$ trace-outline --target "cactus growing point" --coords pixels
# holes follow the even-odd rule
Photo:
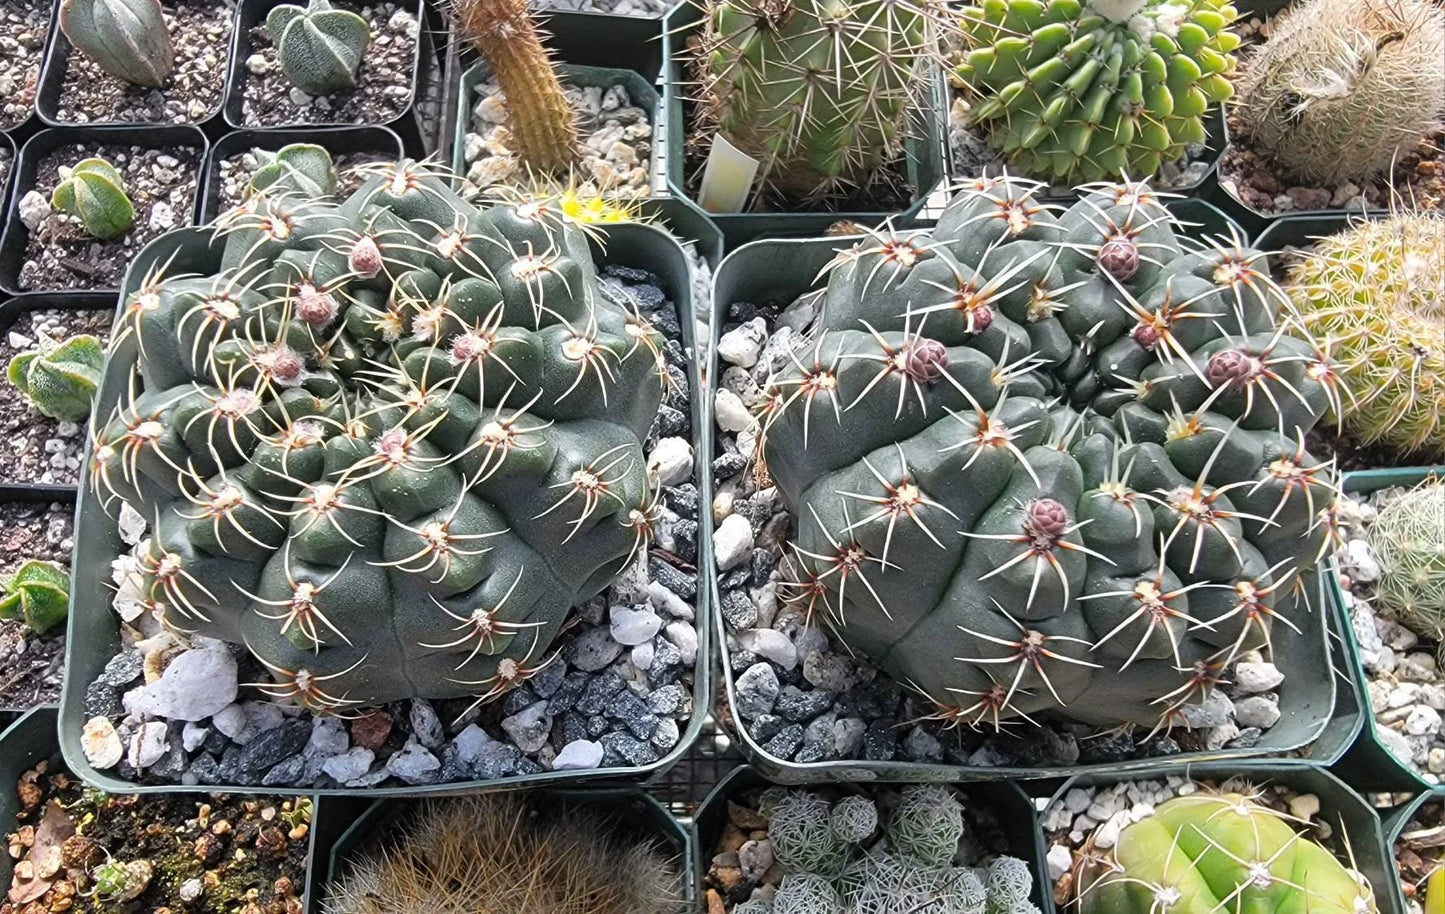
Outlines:
[[[61,0],[58,15],[59,27],[72,45],[107,73],[137,86],[160,87],[174,67],[174,50],[159,0]]]

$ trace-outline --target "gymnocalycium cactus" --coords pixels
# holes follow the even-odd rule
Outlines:
[[[1330,851],[1297,830],[1290,819],[1244,795],[1196,793],[1167,800],[1146,817],[1124,828],[1112,848],[1086,850],[1076,871],[1077,910],[1082,914],[1208,914],[1221,911],[1304,912],[1311,914],[1369,914],[1378,910],[1372,889],[1364,876],[1341,863]]]
[[[69,43],[107,73],[132,84],[151,87],[160,87],[174,68],[174,50],[159,0],[61,0],[58,13],[59,26]]]
[[[88,158],[74,166],[69,177],[59,183],[52,194],[52,207],[78,217],[86,230],[100,240],[110,240],[125,234],[133,226],[135,214],[133,204],[127,195],[122,177],[112,164],[101,158]]]
[[[703,135],[720,130],[733,145],[760,161],[757,184],[796,198],[820,198],[874,180],[879,168],[899,155],[911,103],[929,84],[929,66],[938,58],[936,29],[946,14],[934,0],[867,0],[851,4],[812,0],[778,3],[771,0],[710,0],[693,67],[701,88]]]
[[[43,634],[64,621],[68,615],[70,577],[65,569],[53,562],[31,560],[24,563],[12,574],[0,579],[0,619],[21,620],[36,633]]]
[[[7,369],[7,378],[23,393],[34,408],[43,415],[60,420],[79,422],[89,417],[104,363],[104,347],[97,337],[87,334],[80,334],[58,341],[41,333],[36,348],[20,353],[13,357]]]
[[[1210,106],[1231,97],[1230,76],[1240,38],[1228,28],[1238,14],[1226,0],[986,0],[962,12],[963,51],[956,77],[971,102],[970,119],[984,130],[991,145],[1008,157],[1010,164],[1030,177],[1069,183],[1126,177],[1149,179],[1164,165],[1182,160],[1188,145],[1206,142],[1204,116]]]
[[[1376,589],[1377,601],[1411,629],[1439,644],[1445,642],[1445,484],[1437,478],[1431,478],[1415,488],[1390,498],[1367,529],[1367,536],[1382,570]]]
[[[252,193],[268,192],[272,194],[293,193],[312,198],[328,196],[336,192],[338,179],[332,158],[328,150],[316,144],[297,143],[288,145],[273,153],[261,150],[256,151],[262,162],[252,175],[249,186]]]
[[[665,389],[661,338],[639,311],[609,297],[597,278],[585,235],[544,203],[476,210],[423,165],[371,166],[366,184],[340,203],[262,194],[223,220],[220,265],[175,259],[126,299],[116,340],[137,352],[136,373],[114,409],[97,419],[88,480],[104,505],[123,498],[152,523],[151,538],[137,556],[144,594],[169,627],[244,644],[275,677],[267,692],[322,713],[408,697],[493,699],[548,664],[547,649],[574,604],[595,594],[648,547],[656,514],[642,446]]]
[[[1333,471],[1306,453],[1303,436],[1335,401],[1333,368],[1312,343],[1288,333],[1279,311],[1289,300],[1271,280],[1261,254],[1222,239],[1186,248],[1161,200],[1143,184],[1086,186],[1078,203],[1058,215],[1034,201],[1032,181],[981,178],[952,199],[931,234],[877,233],[834,257],[818,324],[772,379],[760,409],[763,464],[798,523],[782,589],[794,606],[935,703],[940,720],[977,727],[1048,713],[1095,725],[1188,723],[1188,705],[1203,700],[1239,652],[1270,647],[1275,624],[1298,630],[1322,624],[1304,578],[1333,540]]]
[[[328,0],[309,0],[305,8],[291,4],[280,4],[267,14],[266,28],[276,48],[282,71],[290,82],[302,91],[314,96],[322,96],[355,87],[363,57],[370,43],[370,28],[365,19],[348,10],[334,8]]]

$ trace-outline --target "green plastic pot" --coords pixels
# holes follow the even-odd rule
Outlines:
[[[1354,867],[1367,878],[1374,889],[1380,914],[1405,914],[1390,886],[1394,880],[1394,866],[1381,821],[1375,810],[1352,786],[1322,767],[1302,762],[1259,760],[1194,764],[1155,764],[1150,770],[1125,777],[1102,774],[1088,775],[1072,778],[1062,785],[1043,808],[1040,817],[1040,845],[1047,845],[1047,837],[1041,829],[1049,810],[1074,788],[1104,786],[1130,780],[1159,780],[1169,777],[1183,777],[1198,781],[1212,780],[1220,782],[1241,776],[1254,785],[1280,785],[1300,793],[1314,794],[1320,801],[1320,820],[1331,823],[1336,833],[1346,834],[1354,856]],[[1058,914],[1074,909],[1062,909],[1055,904],[1050,891],[1042,908],[1043,914]]]
[[[673,851],[680,865],[686,904],[682,911],[693,911],[697,878],[694,872],[695,853],[692,833],[681,825],[656,799],[636,788],[554,788],[536,788],[550,803],[584,804],[607,810],[605,820],[640,838],[652,838]],[[320,899],[328,897],[330,888],[348,873],[354,859],[385,839],[388,833],[418,811],[420,800],[389,799],[376,801],[356,816],[330,849],[324,879],[318,874],[317,904],[311,910],[321,911]]]
[[[91,489],[87,459],[81,480],[74,539],[71,600],[66,655],[67,674],[60,706],[60,744],[68,767],[96,788],[119,793],[186,792],[286,793],[287,789],[223,784],[201,785],[140,785],[92,767],[80,747],[80,734],[88,717],[84,708],[85,691],[115,653],[120,641],[119,619],[111,607],[111,561],[127,549]],[[463,781],[417,786],[366,788],[327,788],[310,791],[317,795],[378,797],[451,793],[466,789],[494,789],[534,784],[596,780],[626,781],[650,777],[668,769],[685,755],[702,731],[712,701],[711,663],[713,635],[710,596],[715,590],[711,561],[699,567],[695,602],[698,649],[694,670],[692,715],[674,750],[650,765],[548,772],[497,780]],[[594,240],[593,252],[598,262],[637,267],[657,275],[667,296],[676,304],[686,350],[697,351],[690,268],[678,241],[659,228],[633,223],[610,226],[603,241]],[[132,261],[119,297],[120,305],[141,285],[149,268],[174,256],[194,270],[217,272],[224,240],[209,229],[182,229],[168,233],[142,249]],[[125,388],[138,352],[132,335],[111,351],[94,406],[97,415],[110,415]],[[712,423],[697,364],[689,367],[694,452],[712,453]],[[702,506],[712,503],[711,461],[697,460],[693,476]],[[699,531],[698,554],[711,555],[711,530],[705,526]]]
[[[1396,848],[1409,823],[1427,803],[1442,803],[1441,796],[1427,793],[1419,795],[1407,804],[1397,808],[1386,816],[1383,823],[1387,844],[1395,860],[1399,861]],[[1397,867],[1391,882],[1391,889],[1395,896],[1395,902],[1399,911],[1404,912],[1408,909],[1402,880]]]

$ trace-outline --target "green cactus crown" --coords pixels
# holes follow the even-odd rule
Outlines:
[[[79,218],[86,230],[99,239],[110,240],[125,234],[134,224],[135,213],[133,205],[126,192],[122,177],[113,165],[101,158],[88,158],[74,166],[69,177],[59,183],[52,194],[52,207]]]
[[[147,596],[168,627],[245,645],[275,676],[267,692],[323,712],[405,698],[496,697],[541,669],[571,606],[597,592],[647,547],[657,513],[642,448],[668,379],[659,336],[642,313],[609,297],[596,276],[587,237],[546,202],[476,210],[422,165],[407,162],[369,168],[362,188],[338,203],[291,194],[256,196],[219,223],[220,264],[173,258],[126,299],[115,345],[137,356],[133,375],[106,381],[124,392],[97,420],[88,477],[95,495],[113,511],[122,498],[153,523],[139,560]]]
[[[69,43],[98,65],[106,73],[136,85],[155,87],[162,86],[174,67],[174,51],[159,0],[61,0],[58,15],[59,25]]]
[[[1188,722],[1189,705],[1203,699],[1242,651],[1270,648],[1274,631],[1320,625],[1307,576],[1333,540],[1334,470],[1306,453],[1303,436],[1337,400],[1334,369],[1317,346],[1292,332],[1286,297],[1270,279],[1263,255],[1228,240],[1185,244],[1159,197],[1142,184],[1087,186],[1079,203],[1058,214],[1034,200],[1032,182],[982,178],[953,198],[932,233],[907,235],[883,231],[838,254],[829,267],[822,313],[804,348],[774,376],[761,411],[764,466],[798,519],[783,589],[794,606],[938,705],[937,716],[953,724],[996,727],[1046,714],[1104,726],[1132,723],[1162,728]]]
[[[104,346],[94,335],[80,334],[58,342],[42,334],[36,348],[19,354],[12,358],[7,370],[8,380],[24,393],[27,399],[39,413],[56,419],[80,422],[89,416],[104,362]]]
[[[309,95],[320,96],[355,87],[363,57],[370,43],[370,28],[365,19],[350,11],[334,8],[328,0],[310,0],[305,8],[286,3],[274,7],[267,16],[266,27],[275,45],[282,70],[291,83]]]
[[[337,190],[338,178],[332,158],[328,150],[316,144],[297,143],[286,146],[275,152],[256,151],[262,162],[252,175],[249,187],[252,193],[267,192],[274,196],[284,193],[292,193],[315,199],[332,195]]]
[[[0,619],[17,620],[22,621],[37,633],[43,634],[64,621],[68,617],[70,577],[65,569],[53,562],[32,560],[24,563],[12,574],[0,580]]]

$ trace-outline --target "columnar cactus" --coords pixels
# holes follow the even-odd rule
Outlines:
[[[943,14],[935,0],[867,0],[851,4],[812,0],[778,3],[771,0],[709,0],[703,33],[694,60],[695,77],[701,88],[703,132],[720,131],[735,146],[760,161],[758,184],[797,198],[816,198],[871,181],[880,167],[898,155],[908,128],[908,108],[930,82],[930,65],[938,58],[936,26]]]
[[[1400,621],[1418,633],[1438,643],[1445,642],[1445,484],[1434,477],[1414,489],[1389,499],[1367,530],[1368,539],[1380,564],[1381,572],[1376,591],[1377,602],[1394,613]]]
[[[370,43],[370,26],[361,16],[347,10],[333,8],[329,0],[310,0],[305,8],[291,4],[281,4],[271,9],[266,18],[266,29],[275,46],[282,71],[292,84],[310,95],[321,96],[356,87],[363,57]]]
[[[1280,914],[1303,911],[1312,914],[1369,914],[1378,910],[1373,891],[1363,875],[1342,864],[1331,852],[1302,833],[1289,818],[1242,795],[1196,793],[1166,801],[1148,816],[1124,828],[1113,847],[1087,849],[1076,869],[1077,910],[1082,914],[1204,914],[1228,910]]]
[[[267,191],[273,196],[285,193],[294,193],[310,198],[324,197],[335,193],[338,179],[332,158],[328,150],[316,144],[296,143],[287,145],[274,153],[258,151],[262,163],[252,174],[249,187],[252,193]]]
[[[838,254],[829,267],[825,305],[806,345],[773,377],[761,408],[763,467],[791,507],[798,526],[784,588],[793,604],[936,704],[938,717],[955,724],[995,727],[1047,713],[1093,724],[1167,727],[1187,720],[1186,705],[1202,700],[1240,651],[1269,648],[1275,624],[1298,630],[1322,624],[1308,609],[1305,577],[1332,540],[1333,473],[1304,451],[1304,435],[1335,400],[1333,367],[1313,344],[1288,332],[1279,310],[1288,300],[1270,279],[1261,254],[1226,241],[1186,248],[1157,196],[1142,185],[1084,187],[1081,201],[1057,216],[1033,199],[1031,183],[984,178],[953,198],[931,234],[878,233]]]
[[[158,87],[164,83],[174,67],[174,50],[159,0],[61,0],[58,15],[59,26],[69,43],[98,65],[104,72],[135,85]]]
[[[126,193],[123,179],[113,165],[101,158],[88,158],[74,166],[69,176],[60,182],[52,193],[52,206],[78,218],[89,233],[102,240],[114,239],[126,233],[133,226],[135,214],[133,205]]]
[[[41,333],[36,348],[20,353],[13,357],[7,369],[8,380],[20,390],[35,409],[42,414],[55,419],[78,422],[89,417],[104,363],[104,346],[97,337],[81,333],[59,342]]]
[[[1203,117],[1210,106],[1231,97],[1230,77],[1240,39],[1228,28],[1237,14],[1226,0],[1000,0],[986,0],[962,12],[963,51],[956,77],[971,101],[970,119],[985,131],[991,146],[1003,153],[1014,168],[1031,177],[1069,183],[1126,177],[1148,179],[1163,165],[1183,159],[1187,145],[1206,141]]]
[[[117,341],[134,345],[139,357],[127,391],[95,428],[89,482],[104,504],[126,500],[154,524],[140,561],[150,599],[169,627],[244,644],[275,677],[267,692],[322,713],[409,697],[492,699],[528,678],[550,661],[547,649],[575,603],[596,593],[649,544],[656,511],[642,446],[661,399],[666,375],[660,337],[640,313],[611,299],[597,280],[586,236],[544,204],[474,209],[421,165],[375,166],[363,187],[341,203],[262,195],[224,221],[219,267],[174,260],[125,300]]]
[[[1316,337],[1328,341],[1339,362],[1345,395],[1339,415],[1346,430],[1364,443],[1383,443],[1427,462],[1445,456],[1445,294],[1445,275],[1438,266],[1445,261],[1445,217],[1436,212],[1403,212],[1381,221],[1364,221],[1315,243],[1312,252],[1292,269],[1286,289],[1298,307],[1304,323]]]
[[[1237,110],[1250,144],[1268,154],[1291,177],[1330,184],[1365,180],[1390,169],[1401,154],[1411,151],[1445,114],[1445,12],[1432,0],[1313,0],[1295,5],[1275,20],[1270,37],[1244,70]]]
[[[53,562],[33,560],[24,563],[12,574],[0,579],[0,619],[22,621],[36,633],[43,634],[63,622],[68,617],[70,577],[65,569]]]

